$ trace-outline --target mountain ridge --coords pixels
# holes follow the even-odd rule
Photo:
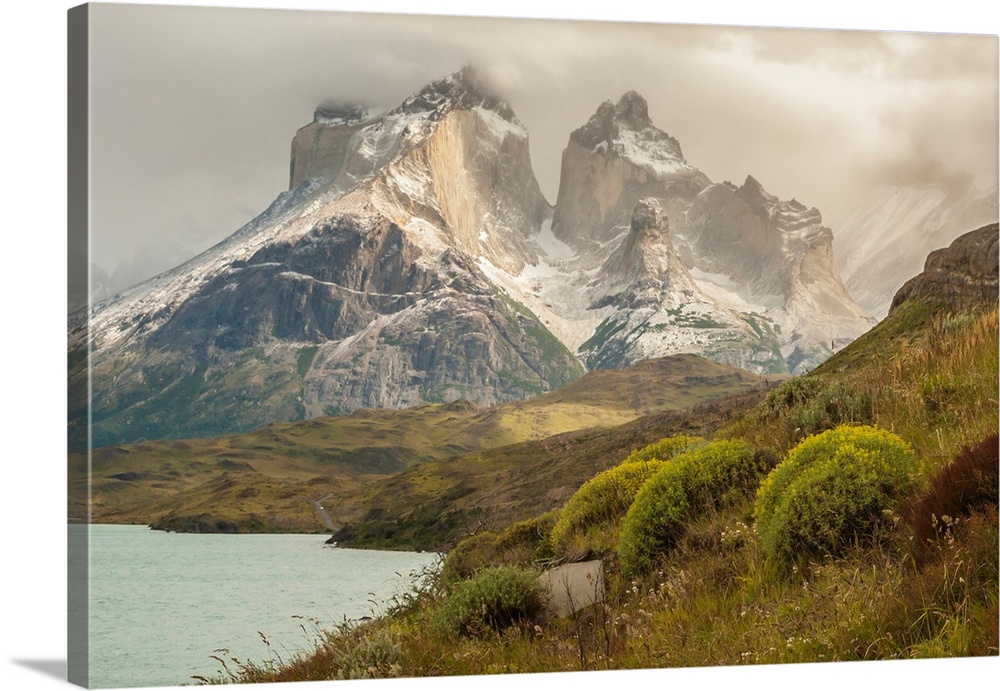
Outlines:
[[[132,439],[218,434],[285,420],[378,407],[401,407],[466,399],[485,406],[534,396],[578,378],[589,367],[622,367],[646,358],[691,351],[759,372],[808,369],[830,354],[826,343],[850,340],[868,324],[846,297],[817,301],[815,284],[842,290],[825,253],[829,240],[818,213],[794,202],[780,202],[749,176],[739,198],[748,210],[732,216],[740,223],[751,217],[778,242],[785,294],[774,301],[741,277],[752,270],[705,263],[706,248],[690,239],[689,209],[710,203],[703,191],[719,188],[683,158],[678,141],[652,125],[644,99],[634,91],[601,105],[588,123],[571,134],[563,162],[572,161],[554,209],[544,198],[531,168],[527,132],[512,110],[468,66],[419,90],[390,111],[377,111],[360,106],[321,104],[291,143],[290,188],[256,219],[194,260],[71,318],[71,379],[94,373],[93,445]],[[86,444],[86,401],[72,400],[71,443]],[[602,213],[592,218],[566,199],[592,198],[597,189]]]

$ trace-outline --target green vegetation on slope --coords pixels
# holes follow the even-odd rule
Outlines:
[[[559,518],[551,532],[552,548],[559,557],[592,553],[602,554],[613,549],[618,541],[618,526],[641,488],[652,475],[660,471],[670,460],[702,443],[701,438],[682,435],[668,437],[633,452],[620,464],[598,474],[586,482],[570,498],[559,512]]]
[[[393,665],[380,665],[373,655],[370,670],[376,676],[418,676],[738,664],[996,655],[1000,652],[998,598],[998,512],[996,487],[998,404],[998,324],[996,304],[958,314],[906,303],[871,332],[810,375],[792,380],[746,406],[716,404],[716,414],[666,415],[646,428],[664,436],[685,431],[682,417],[706,438],[725,439],[784,459],[806,438],[852,442],[852,462],[865,456],[864,438],[872,437],[880,455],[873,466],[888,472],[891,504],[881,505],[877,522],[851,524],[832,549],[821,549],[785,568],[772,557],[754,518],[756,487],[746,487],[744,475],[717,488],[727,500],[705,504],[710,510],[688,513],[666,549],[652,549],[645,569],[625,576],[614,556],[605,558],[606,601],[561,619],[539,614],[520,618],[501,630],[440,631],[428,625],[433,615],[500,558],[509,566],[537,569],[553,557],[544,540],[552,517],[510,534],[503,550],[494,549],[505,529],[497,524],[486,540],[474,534],[452,552],[462,556],[461,570],[430,581],[379,620],[332,631],[317,651],[280,663],[241,666],[228,681],[278,681],[339,678],[380,641],[392,641]],[[580,432],[527,447],[515,459],[540,474],[553,465],[564,471],[576,463],[593,470],[580,483],[629,456],[621,427],[598,443],[583,443]],[[527,478],[516,474],[515,460],[497,459],[497,471],[479,470],[508,501]],[[793,472],[786,483],[773,478],[764,492],[796,493]],[[808,442],[785,461],[790,469],[814,442]],[[705,458],[706,478],[726,466]],[[843,508],[830,503],[802,507],[836,513]],[[844,447],[838,442],[818,455],[835,457]],[[543,444],[566,448],[565,462]],[[445,513],[461,504],[458,499],[440,506]],[[680,482],[684,494],[699,483]],[[816,489],[809,483],[800,490],[808,495]],[[557,494],[543,508],[561,503]],[[451,477],[442,467],[434,475]],[[516,535],[526,542],[517,550]]]
[[[842,552],[846,547],[876,539],[881,530],[888,530],[899,500],[908,495],[918,477],[916,458],[911,448],[899,437],[880,429],[864,426],[841,426],[806,439],[793,449],[760,485],[754,507],[754,518],[764,547],[769,556],[787,563]]]
[[[721,510],[734,496],[740,497],[756,486],[759,479],[774,463],[767,453],[756,453],[743,441],[720,440],[693,449],[677,456],[654,474],[641,486],[621,523],[621,537],[618,549],[620,565],[623,575],[633,577],[650,571],[658,557],[672,549],[690,524],[707,512]]]

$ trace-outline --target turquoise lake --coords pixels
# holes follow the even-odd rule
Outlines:
[[[192,675],[213,676],[222,671],[222,665],[210,656],[256,661],[289,657],[301,650],[312,648],[320,628],[331,628],[345,621],[379,614],[393,598],[411,588],[421,570],[438,562],[437,554],[343,549],[324,545],[324,535],[257,534],[253,535],[181,534],[153,531],[144,526],[90,525],[90,686],[96,688],[179,685],[196,683]]]

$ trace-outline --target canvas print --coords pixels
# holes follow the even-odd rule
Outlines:
[[[998,97],[997,36],[105,4],[70,10],[70,303],[68,342],[69,679],[101,688],[998,656]]]

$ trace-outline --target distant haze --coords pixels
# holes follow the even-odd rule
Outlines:
[[[686,159],[716,181],[742,182],[750,173],[771,193],[818,207],[829,225],[866,191],[878,185],[973,179],[983,189],[997,183],[997,38],[985,36],[786,29],[765,29],[606,22],[449,17],[278,10],[91,4],[92,94],[92,250],[94,281],[112,293],[172,267],[228,236],[267,206],[288,184],[289,147],[296,130],[312,121],[315,106],[328,100],[392,107],[425,84],[471,63],[496,86],[529,130],[533,165],[545,196],[555,202],[561,155],[571,131],[585,123],[600,103],[633,89],[646,96],[654,123],[678,139]]]

